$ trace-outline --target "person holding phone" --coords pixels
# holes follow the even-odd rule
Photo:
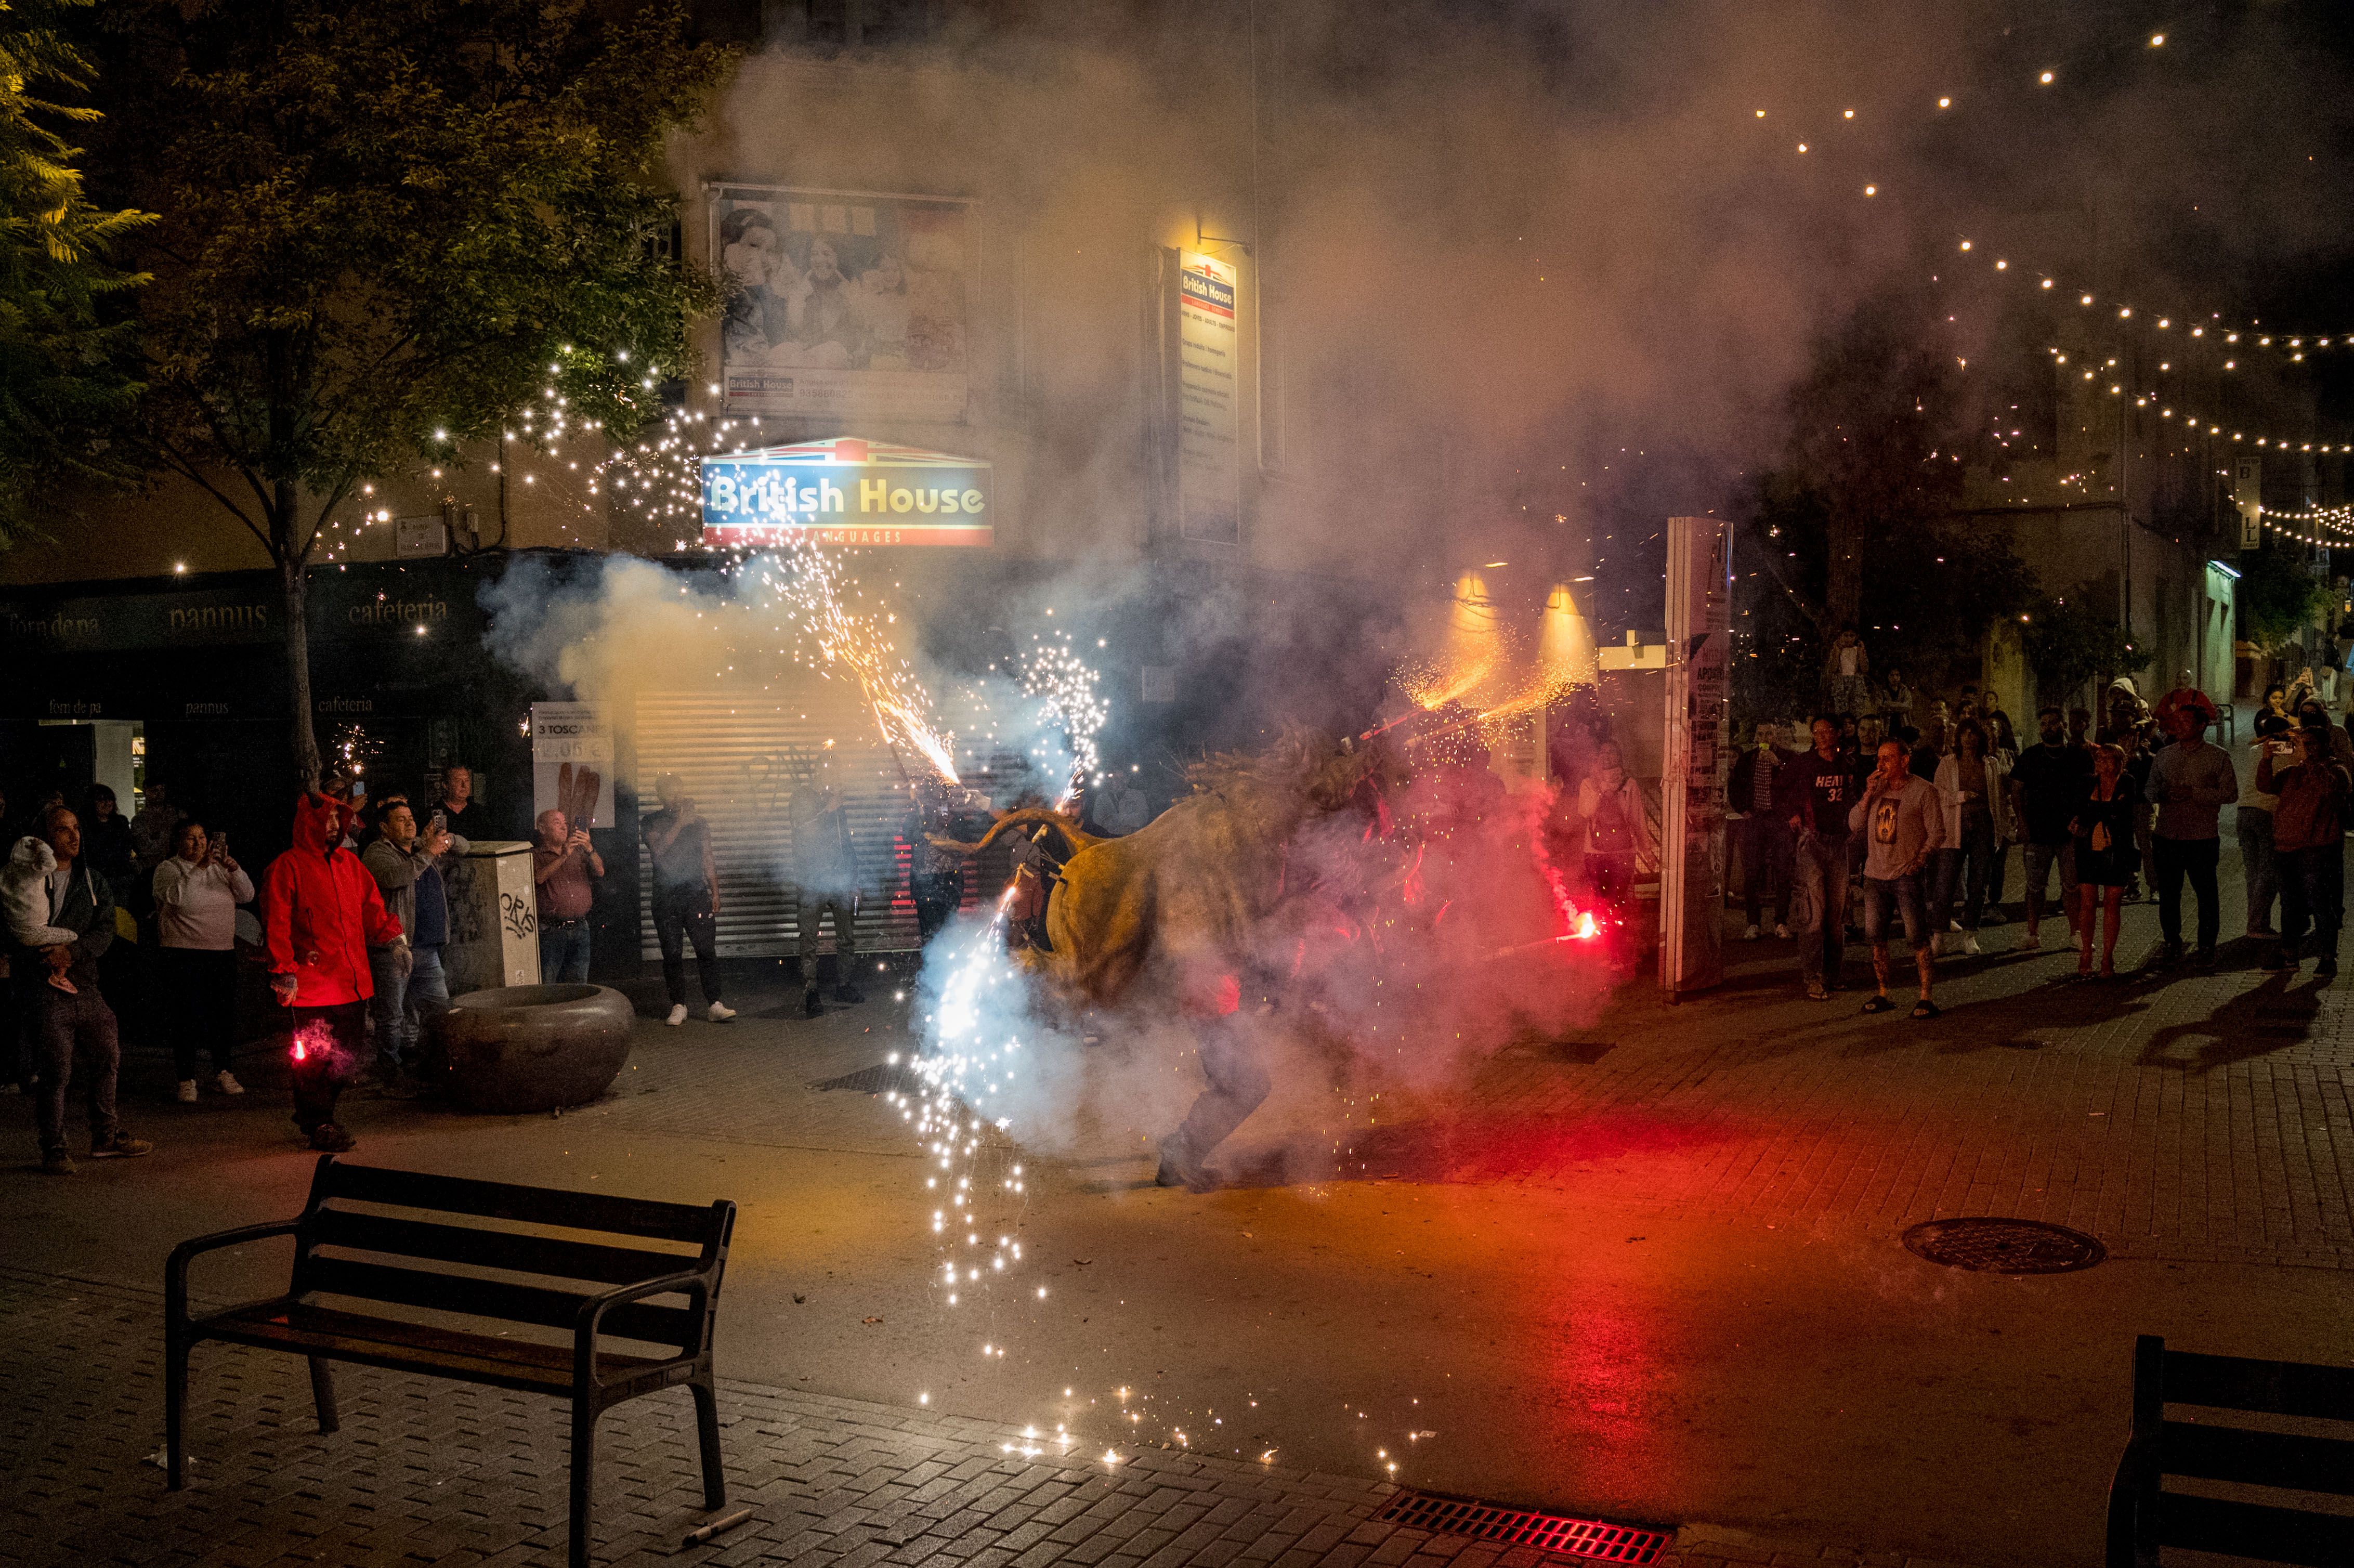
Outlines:
[[[716,922],[721,901],[708,824],[679,775],[663,773],[654,784],[661,809],[641,817],[641,835],[648,849],[653,874],[652,906],[670,1008],[665,1022],[681,1027],[688,1017],[683,949],[690,940],[694,946],[706,1018],[716,1022],[734,1018],[735,1011],[724,1005],[716,945]]]
[[[553,809],[541,812],[535,822],[538,838],[533,849],[543,984],[587,982],[591,953],[589,916],[593,903],[592,877],[601,879],[606,869],[585,828],[572,828],[564,811]]]
[[[1945,842],[1945,807],[1936,787],[1912,773],[1912,757],[1903,741],[1888,740],[1879,749],[1878,765],[1849,814],[1850,831],[1865,834],[1864,903],[1865,932],[1872,958],[1877,993],[1862,1005],[1864,1013],[1888,1012],[1894,1006],[1888,995],[1890,971],[1887,930],[1892,909],[1902,919],[1918,971],[1919,997],[1910,1015],[1915,1019],[1935,1019],[1940,1012],[1932,1000],[1935,955],[1928,938],[1923,880],[1925,868]]]
[[[215,1092],[230,1097],[245,1093],[231,1068],[236,1033],[237,969],[234,949],[237,906],[255,898],[253,882],[228,853],[227,834],[213,838],[202,821],[192,818],[178,823],[175,853],[155,869],[152,880],[159,942],[156,969],[156,1012],[167,1020],[180,1103],[198,1100],[197,1065],[200,1054],[210,1060]]]

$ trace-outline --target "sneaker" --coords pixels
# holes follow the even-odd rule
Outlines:
[[[2040,934],[2031,931],[2023,936],[2018,945],[2020,951],[2039,951],[2041,947]]]
[[[118,1130],[111,1140],[102,1145],[94,1143],[90,1155],[94,1160],[136,1158],[151,1153],[154,1146],[150,1141],[132,1137]]]
[[[847,1004],[863,1003],[865,999],[864,993],[854,984],[845,981],[837,985],[832,994],[834,1001]]]
[[[1831,998],[1831,994],[1826,987],[1818,981],[1808,985],[1806,994],[1808,1000],[1818,1001],[1829,1001]]]
[[[2196,948],[2190,959],[2192,969],[2202,972],[2212,971],[2217,966],[2217,950],[2210,946]]]
[[[688,1010],[683,1002],[672,1005],[665,1021],[668,1025],[675,1027],[683,1025],[688,1015]]]
[[[706,1020],[716,1022],[728,1021],[736,1016],[736,1012],[718,1001],[713,1001],[708,1006],[705,1012]]]
[[[2298,959],[2285,948],[2275,948],[2261,961],[2261,967],[2267,970],[2281,971],[2295,970],[2298,966]]]
[[[55,1176],[70,1176],[77,1173],[77,1165],[67,1153],[61,1151],[43,1157],[42,1167],[44,1174]]]
[[[2179,966],[2183,960],[2184,949],[2179,942],[2164,942],[2152,955],[2145,966],[2146,969],[2156,971],[2169,970]]]
[[[216,1091],[226,1096],[241,1096],[247,1091],[230,1070],[223,1069],[217,1074],[215,1082]]]
[[[1965,932],[1962,947],[1963,953],[1968,956],[1981,956],[1981,948],[1978,937],[1974,932]]]
[[[1957,919],[1949,917],[1948,930],[1955,933],[1960,933],[1963,929]]]
[[[2326,957],[2317,960],[2315,974],[2317,979],[2325,980],[2333,979],[2338,971],[2338,965],[2335,957]]]
[[[316,1151],[337,1153],[348,1151],[355,1147],[356,1139],[338,1124],[327,1121],[314,1128],[310,1136],[310,1147]]]
[[[1777,924],[1774,928],[1776,938],[1787,941],[1790,938],[1790,931],[1786,924]]]
[[[198,1102],[198,1093],[196,1081],[193,1079],[178,1081],[176,1088],[176,1098],[180,1103],[194,1104]]]
[[[1759,940],[1762,935],[1761,927],[1758,924],[1753,923],[1747,926],[1744,934],[1744,940],[1753,942]]]
[[[804,1015],[814,1019],[822,1013],[822,1006],[819,991],[813,986],[806,991],[804,996]]]

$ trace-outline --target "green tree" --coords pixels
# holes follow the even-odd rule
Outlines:
[[[1825,652],[1840,630],[1852,626],[1863,635],[1878,669],[1898,664],[1912,674],[1976,652],[1988,625],[2017,615],[2032,597],[2032,577],[2006,541],[1955,513],[1963,466],[1956,461],[1961,397],[1953,358],[1939,349],[1923,302],[1907,294],[1871,299],[1817,343],[1809,367],[1789,395],[1789,436],[1779,464],[1762,473],[1745,512],[1749,527],[1736,560],[1756,561],[1742,622],[1755,657],[1738,662],[1734,678],[1758,709],[1810,707],[1820,695]]]
[[[2067,704],[2079,696],[2086,683],[2101,673],[2115,677],[2137,673],[2152,663],[2152,652],[2132,645],[2112,609],[2116,588],[2093,579],[2079,584],[2062,595],[2038,599],[2028,611],[2022,630],[2022,646],[2036,680],[2039,704]]]
[[[136,211],[101,209],[87,197],[69,132],[96,124],[100,111],[86,104],[61,101],[85,91],[92,72],[71,31],[92,0],[9,0],[0,5],[0,547],[30,528],[36,496],[48,497],[61,480],[120,483],[128,476],[122,453],[106,437],[130,412],[137,394],[126,326],[100,318],[102,297],[144,281],[106,260],[130,231],[151,219]]]
[[[2268,653],[2298,638],[2314,621],[2325,598],[2323,584],[2306,565],[2286,549],[2271,546],[2241,554],[2237,598],[2238,622],[2248,640]]]
[[[164,215],[143,256],[154,281],[135,297],[148,384],[139,431],[150,462],[198,486],[249,530],[279,573],[285,600],[296,771],[307,789],[320,775],[309,681],[305,583],[328,526],[370,481],[503,431],[515,410],[552,391],[571,417],[624,440],[662,411],[658,386],[690,368],[689,323],[716,302],[714,285],[663,253],[674,214],[655,172],[664,136],[694,122],[726,57],[688,38],[684,0],[376,0],[358,5],[282,0],[201,5],[139,0],[122,8],[121,69],[108,71],[113,135],[105,168],[117,187]]]

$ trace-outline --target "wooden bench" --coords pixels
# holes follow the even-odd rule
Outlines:
[[[166,1263],[166,1429],[169,1488],[184,1485],[183,1416],[190,1348],[207,1339],[307,1356],[322,1434],[339,1427],[330,1361],[341,1361],[565,1398],[571,1402],[570,1564],[588,1564],[596,1421],[606,1408],[639,1395],[684,1383],[695,1399],[706,1509],[726,1505],[711,1356],[712,1325],[736,1210],[729,1201],[703,1207],[342,1164],[332,1154],[319,1160],[304,1212],[293,1220],[240,1227],[180,1244]],[[187,1309],[187,1266],[198,1254],[282,1234],[294,1238],[292,1274],[286,1294],[194,1318]],[[439,1325],[428,1314],[567,1331],[569,1343]],[[652,1353],[610,1350],[599,1339],[636,1341]],[[595,1234],[592,1240],[543,1234],[549,1227]],[[655,1304],[661,1296],[684,1297],[685,1305]]]
[[[2112,1486],[2107,1523],[2106,1568],[2156,1568],[2164,1546],[2317,1568],[2354,1564],[2354,1516],[2164,1489],[2169,1477],[2341,1497],[2354,1496],[2354,1440],[2202,1419],[2167,1420],[2168,1404],[2354,1425],[2354,1369],[2172,1351],[2156,1336],[2137,1339],[2132,1434]]]

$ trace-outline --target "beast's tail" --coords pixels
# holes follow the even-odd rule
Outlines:
[[[1057,859],[1065,859],[1102,841],[1076,828],[1067,818],[1047,807],[1034,807],[1009,811],[998,817],[980,841],[969,842],[929,833],[926,839],[936,849],[959,852],[968,856],[980,853],[1010,830],[1030,831],[1044,826],[1059,842],[1055,852]]]

